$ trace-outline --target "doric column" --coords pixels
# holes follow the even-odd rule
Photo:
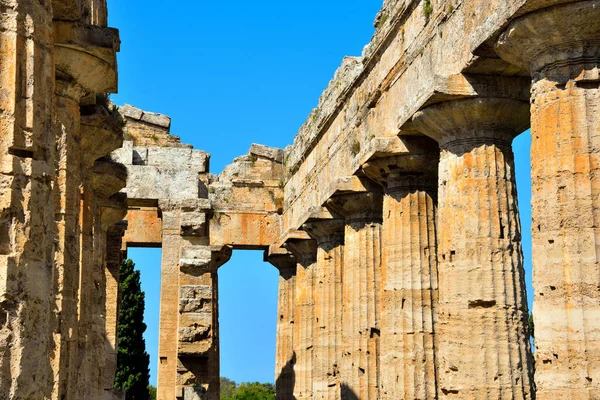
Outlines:
[[[275,266],[280,272],[278,288],[278,313],[276,337],[276,358],[275,373],[276,391],[277,399],[291,399],[293,396],[295,381],[294,367],[296,362],[296,357],[293,342],[295,293],[295,280],[297,264],[295,257],[284,249],[277,248],[265,255],[265,260]]]
[[[342,299],[343,304],[342,323],[343,358],[340,367],[342,387],[341,392],[342,398],[378,399],[379,356],[380,328],[379,312],[381,281],[381,217],[382,193],[376,191],[339,194],[327,200],[327,207],[335,213],[345,217],[345,233],[343,258]]]
[[[380,310],[381,329],[380,348],[380,399],[437,399],[436,364],[437,336],[438,280],[435,229],[435,209],[437,201],[437,173],[439,154],[438,145],[428,138],[402,138],[409,146],[410,152],[371,160],[362,167],[368,177],[382,184],[384,188],[382,236],[382,290]]]
[[[53,373],[48,356],[52,350],[52,293],[54,236],[53,231],[54,201],[52,194],[54,171],[55,140],[52,134],[54,78],[52,38],[52,7],[49,1],[15,0],[2,3],[2,17],[0,21],[1,64],[0,131],[0,219],[0,327],[0,397],[9,397],[15,400],[50,398],[53,387]]]
[[[314,362],[312,382],[314,399],[325,399],[334,400],[340,398],[341,379],[340,370],[342,355],[342,282],[343,248],[345,223],[343,219],[311,219],[303,225],[303,229],[317,241],[317,258],[314,275],[315,328],[314,333]]]
[[[439,168],[439,189],[437,239],[438,243],[439,299],[438,325],[439,339],[438,366],[439,396],[457,398],[516,399],[531,398],[531,367],[527,325],[528,313],[526,300],[514,171],[514,165],[511,140],[528,126],[529,116],[527,103],[516,100],[492,98],[477,98],[445,102],[428,107],[416,114],[413,121],[422,132],[438,141],[441,149]]]
[[[572,399],[597,398],[600,389],[600,167],[598,162],[600,151],[600,0],[575,2],[534,12],[515,20],[500,37],[497,50],[503,58],[530,71],[533,78],[531,105],[531,136],[533,268],[536,375],[537,399],[567,398]]]
[[[295,285],[293,343],[296,361],[294,371],[294,399],[313,399],[312,385],[314,352],[314,328],[316,323],[315,316],[314,279],[316,256],[316,244],[314,240],[288,240],[284,247],[293,253],[298,263],[296,270]]]
[[[82,187],[80,120],[79,102],[86,90],[76,83],[61,79],[56,81],[56,120],[55,133],[57,144],[57,171],[54,189],[56,201],[55,220],[57,231],[57,248],[55,254],[55,270],[54,279],[56,328],[55,333],[55,350],[51,355],[55,378],[54,399],[75,399],[79,390],[77,383],[78,368],[83,367],[79,361],[78,353],[80,348],[79,322],[80,318],[80,289],[82,246],[82,230],[84,201]],[[87,219],[86,226],[91,228]],[[91,231],[86,237],[91,238]]]

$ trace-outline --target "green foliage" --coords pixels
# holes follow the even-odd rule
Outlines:
[[[149,396],[149,400],[156,400],[157,398],[157,388],[151,385],[149,385],[148,388]]]
[[[263,383],[255,382],[251,383],[245,382],[238,385],[233,381],[227,378],[221,377],[221,400],[275,400],[275,389],[273,385],[269,383]]]
[[[146,400],[150,398],[149,387],[149,356],[145,349],[145,342],[142,335],[146,329],[146,325],[143,321],[143,317],[145,305],[145,295],[141,288],[139,271],[134,270],[135,264],[129,259],[122,262],[120,269],[120,288],[122,296],[118,325],[118,354],[117,371],[115,381],[115,388],[127,390],[127,400]]]
[[[431,3],[431,0],[424,0],[423,3],[423,14],[426,20],[429,21],[429,19],[433,11],[433,7]]]
[[[534,339],[535,327],[533,318],[533,314],[531,313],[529,316],[528,324],[529,328],[529,332],[530,338]]]

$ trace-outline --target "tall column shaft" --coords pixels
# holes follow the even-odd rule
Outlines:
[[[52,193],[52,182],[54,175],[55,140],[52,134],[54,78],[52,40],[52,11],[48,1],[18,1],[3,2],[0,29],[1,66],[0,85],[2,92],[0,99],[0,138],[0,242],[0,392],[14,400],[50,398],[52,389],[53,373],[48,356],[52,347],[52,288],[54,232],[53,226],[54,204]]]
[[[328,200],[327,205],[332,211],[345,217],[345,231],[342,278],[342,331],[343,355],[340,369],[342,385],[341,390],[341,398],[378,399],[378,393],[380,370],[379,360],[380,332],[379,307],[381,296],[381,211],[382,198],[381,193],[370,193],[366,192],[340,195]]]
[[[78,389],[77,374],[81,366],[78,355],[79,349],[79,324],[81,308],[80,289],[82,246],[81,248],[83,217],[82,210],[84,206],[82,196],[82,188],[80,139],[80,121],[79,100],[84,91],[78,85],[57,80],[57,95],[56,99],[57,115],[56,121],[57,159],[57,173],[55,186],[56,210],[55,216],[58,238],[58,244],[55,255],[56,271],[54,278],[56,309],[55,351],[51,355],[55,378],[54,399],[76,399]]]
[[[293,396],[297,399],[313,399],[313,393],[312,385],[314,362],[314,328],[316,324],[315,315],[314,282],[314,275],[316,259],[316,244],[311,240],[299,240],[286,243],[286,248],[292,252],[298,261],[295,280],[294,319],[294,328],[293,338],[294,352],[296,356],[296,362],[294,370],[294,391]]]
[[[440,144],[438,223],[439,299],[439,382],[440,398],[526,399],[532,397],[530,377],[531,368],[527,326],[528,312],[526,300],[513,157],[511,146],[511,139],[526,127],[528,119],[527,104],[516,100],[494,99],[474,99],[448,102],[426,108],[414,118],[421,131],[437,139]]]
[[[294,367],[296,362],[296,357],[293,344],[294,318],[295,290],[295,280],[297,263],[294,257],[290,254],[285,254],[281,255],[270,255],[265,259],[278,268],[280,272],[278,287],[278,313],[276,333],[276,356],[275,373],[276,393],[277,399],[289,399],[293,396],[295,381]]]
[[[437,339],[438,281],[436,246],[435,212],[437,193],[437,170],[439,155],[436,144],[427,138],[405,139],[416,144],[417,148],[406,154],[372,160],[363,166],[366,175],[384,185],[382,239],[382,277],[380,362],[382,366],[380,374],[380,397],[384,399],[437,399],[436,354],[438,350]]]
[[[342,313],[343,309],[342,288],[342,278],[344,231],[345,224],[343,220],[320,220],[310,221],[302,227],[317,241],[317,258],[314,277],[315,281],[314,291],[315,307],[315,349],[313,375],[313,399],[339,399],[341,386],[340,371],[343,347],[342,336]]]
[[[591,399],[600,396],[600,100],[600,0],[575,2],[534,12],[514,21],[502,35],[498,43],[498,52],[503,58],[530,71],[533,78],[531,105],[531,124],[532,224],[535,345],[537,399]]]

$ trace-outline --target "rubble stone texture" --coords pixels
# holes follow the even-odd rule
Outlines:
[[[284,150],[256,144],[217,175],[209,173],[210,155],[172,136],[170,117],[131,106],[114,107],[106,97],[117,90],[116,54],[121,46],[117,30],[108,28],[106,0],[4,0],[0,6],[0,286],[0,399],[123,400],[126,394],[113,388],[116,367],[119,264],[131,246],[162,247],[158,399],[163,400],[219,399],[218,268],[228,260],[233,249],[259,250],[280,271],[275,376],[278,399],[594,399],[600,397],[600,273],[597,238],[600,4],[599,0],[386,0],[375,20],[375,34],[360,56],[346,57],[291,145]],[[511,140],[530,126],[532,137],[534,308],[536,357],[534,384]]]

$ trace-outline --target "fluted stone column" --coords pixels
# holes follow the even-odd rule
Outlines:
[[[436,365],[437,341],[438,278],[437,267],[435,213],[437,198],[437,173],[439,153],[436,143],[427,138],[404,139],[413,145],[409,153],[371,160],[362,167],[366,175],[384,186],[382,238],[382,293],[380,309],[381,328],[380,361],[380,399],[437,399]]]
[[[294,391],[293,395],[295,399],[313,399],[313,393],[312,385],[314,362],[314,328],[316,324],[315,316],[314,277],[316,258],[316,244],[314,240],[289,240],[284,246],[293,253],[298,263],[295,276],[294,323],[293,343],[296,360],[294,371]]]
[[[77,375],[80,365],[78,356],[79,350],[80,288],[82,247],[83,201],[82,185],[80,116],[79,101],[86,91],[79,84],[59,79],[56,83],[56,109],[57,171],[55,186],[56,209],[55,218],[57,229],[57,247],[55,255],[55,269],[54,280],[56,308],[55,350],[51,356],[55,377],[54,399],[75,399],[78,391]],[[86,226],[91,226],[86,219]]]
[[[276,337],[276,360],[275,371],[276,393],[277,399],[291,399],[293,395],[295,383],[294,367],[296,362],[296,356],[294,351],[293,336],[294,329],[295,281],[297,262],[291,253],[286,252],[281,254],[271,254],[266,256],[266,260],[276,267],[280,272],[278,288],[278,313]]]
[[[343,259],[342,298],[343,305],[342,324],[343,357],[340,369],[342,386],[341,393],[342,398],[377,399],[380,373],[379,356],[380,334],[380,319],[379,312],[381,281],[381,216],[382,192],[355,193],[341,194],[328,200],[327,207],[335,213],[345,217],[345,238]]]
[[[303,225],[303,229],[309,233],[317,242],[317,258],[314,276],[314,294],[316,321],[314,333],[315,341],[314,362],[312,382],[314,399],[327,399],[332,400],[340,398],[341,381],[340,370],[342,355],[342,301],[342,277],[344,232],[345,226],[343,219],[324,219],[320,220],[311,220]]]
[[[54,206],[52,187],[54,172],[55,139],[52,134],[54,78],[52,38],[52,7],[49,1],[14,0],[2,3],[2,17],[0,21],[1,63],[0,85],[1,89],[0,104],[0,187],[0,301],[0,396],[18,400],[50,398],[53,387],[53,373],[48,355],[52,351],[53,309],[52,287],[54,232],[53,226]]]
[[[438,237],[439,305],[438,321],[439,343],[438,372],[440,398],[523,399],[532,397],[530,350],[527,329],[528,312],[526,299],[513,159],[511,140],[528,126],[529,116],[527,103],[515,100],[487,98],[478,98],[445,102],[426,108],[415,115],[414,122],[421,131],[438,141],[441,149],[439,169]]]
[[[508,61],[529,70],[533,78],[531,105],[531,135],[533,268],[536,375],[537,399],[591,399],[600,397],[600,89],[600,1],[580,1],[534,12],[515,20],[500,37],[497,48],[499,54]]]

